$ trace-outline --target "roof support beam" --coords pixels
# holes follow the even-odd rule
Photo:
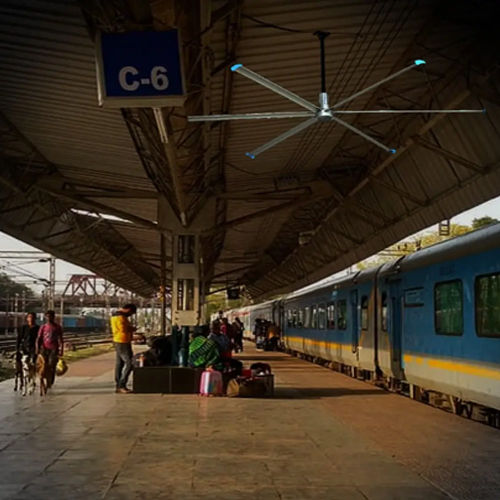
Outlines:
[[[380,225],[371,220],[366,220],[366,217],[359,213],[359,211],[370,217],[374,215],[385,223],[393,222],[384,213],[378,211],[372,207],[367,207],[357,200],[352,198],[347,201],[351,207],[353,211],[354,215],[359,217],[369,224],[377,227],[381,227]],[[332,190],[334,195],[337,199],[340,202],[344,201],[345,196],[330,182],[330,186]],[[356,209],[358,212],[357,214],[355,213]]]
[[[177,152],[175,147],[169,139],[169,135],[171,135],[167,129],[169,127],[168,120],[165,120],[162,108],[154,108],[153,111],[161,142],[164,149],[172,181],[181,223],[183,226],[187,226],[186,201],[179,175],[179,168],[177,160]]]
[[[8,213],[17,211],[25,209],[30,207],[32,205],[28,203],[23,203],[25,204],[16,205],[12,207],[7,208],[0,210],[0,214],[8,214]]]
[[[74,190],[75,195],[86,197],[105,198],[128,199],[153,199],[153,200],[158,198],[158,193],[154,192],[135,190],[105,191],[107,190],[90,190],[86,191],[82,190]]]
[[[288,202],[270,207],[257,212],[233,219],[228,221],[223,224],[222,229],[228,229],[237,226],[261,217],[274,213],[279,212],[290,209],[294,207],[299,206],[297,200],[293,200]],[[221,227],[219,226],[208,231],[208,233],[216,229],[221,229]]]
[[[83,198],[77,192],[73,193],[69,193],[64,190],[58,189],[42,183],[37,185],[37,189],[56,196],[75,205],[75,208],[80,207],[89,210],[109,214],[135,223],[140,226],[148,229],[157,230],[158,228],[157,224],[148,220],[118,209],[112,208],[96,201]]]
[[[481,166],[471,161],[466,159],[459,155],[443,148],[438,145],[426,140],[421,137],[416,137],[415,141],[418,145],[426,149],[434,152],[448,160],[451,160],[467,168],[477,172],[481,172],[483,170]]]
[[[244,266],[220,273],[214,275],[213,278],[218,278],[229,275],[234,273],[238,273],[245,270],[246,270],[253,266],[251,265],[246,265]]]
[[[371,176],[370,181],[381,186],[390,191],[400,196],[401,198],[410,200],[415,204],[422,207],[426,205],[427,201],[421,200],[406,191],[395,186],[391,183],[381,180],[379,177]]]

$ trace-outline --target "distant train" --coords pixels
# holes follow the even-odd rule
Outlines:
[[[487,412],[486,408],[500,410],[500,224],[495,224],[450,240],[442,242],[390,263],[336,280],[326,285],[291,294],[282,299],[230,311],[228,315],[241,317],[247,331],[252,331],[255,319],[262,318],[274,321],[283,329],[283,347],[289,351],[319,362],[327,362],[334,368],[356,377],[384,382],[390,388],[407,390],[413,398],[427,400],[439,394],[456,413]],[[489,411],[490,415],[499,423],[500,413]]]
[[[105,318],[89,315],[82,316],[78,315],[65,314],[63,318],[63,330],[67,332],[104,332],[106,328],[106,322]],[[6,324],[9,332],[14,332],[16,323],[16,315],[19,328],[24,323],[26,314],[19,312],[9,312],[8,315],[4,312],[0,312],[0,336],[6,332]],[[43,314],[37,312],[37,321],[40,325],[43,321]],[[59,321],[59,316],[56,316],[56,321]]]

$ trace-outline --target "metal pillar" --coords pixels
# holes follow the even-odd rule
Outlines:
[[[63,325],[64,311],[64,299],[62,294],[60,297],[60,324]]]
[[[56,261],[55,257],[51,256],[49,262],[49,278],[48,301],[48,310],[54,310],[55,306],[55,265]]]
[[[23,290],[21,298],[21,306],[23,314],[26,314],[26,292]]]
[[[156,327],[155,308],[155,302],[154,298],[152,298],[150,304],[151,309],[150,322],[151,326],[151,330],[155,336],[157,333]]]
[[[147,326],[146,323],[145,311],[144,306],[144,298],[140,296],[139,302],[140,322],[138,320],[138,325],[141,329],[145,330]],[[139,319],[139,312],[137,315]]]
[[[7,334],[8,333],[9,317],[10,295],[7,295],[6,300],[5,319],[5,334]]]
[[[105,322],[106,326],[106,332],[108,335],[111,334],[110,323],[110,318],[111,314],[110,309],[110,304],[109,291],[106,287],[105,298],[105,310],[106,318]]]
[[[17,336],[18,330],[18,313],[19,307],[18,309],[19,303],[19,294],[17,293],[15,293],[14,304],[14,332]]]
[[[166,335],[166,253],[165,236],[163,232],[160,235],[160,257],[161,261],[160,280],[160,290],[161,312],[161,335]]]

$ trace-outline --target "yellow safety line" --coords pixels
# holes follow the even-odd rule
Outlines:
[[[450,361],[407,354],[403,354],[404,363],[413,363],[419,365],[426,365],[430,367],[439,369],[487,378],[491,378],[496,380],[500,380],[500,368],[487,368],[454,361]],[[308,346],[314,346],[323,347],[331,349],[341,349],[351,352],[351,344],[344,344],[317,340],[300,337],[290,337],[288,336],[284,338],[288,342],[301,344],[303,347]]]
[[[433,358],[426,358],[419,356],[405,354],[403,358],[406,363],[426,364],[430,367],[448,371],[456,372],[487,378],[491,378],[496,380],[500,380],[500,369],[492,368],[487,368],[460,362],[444,360]]]
[[[351,344],[345,344],[323,341],[315,340],[302,337],[290,337],[288,336],[284,339],[289,342],[308,344],[311,346],[315,346],[338,349],[339,348],[350,351],[352,347]]]

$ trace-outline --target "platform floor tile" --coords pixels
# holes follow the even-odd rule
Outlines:
[[[498,463],[500,438],[498,431],[463,420],[385,392],[361,382],[279,353],[261,354],[251,352],[243,357],[246,363],[257,357],[265,357],[273,366],[276,376],[276,397],[265,399],[207,398],[192,395],[114,394],[112,379],[113,355],[108,354],[80,363],[77,370],[58,380],[53,392],[46,397],[23,397],[13,393],[11,381],[0,383],[0,499],[155,499],[333,499],[459,499],[472,500],[480,490],[482,499],[495,498],[497,476],[492,475],[488,464],[482,477],[449,479],[453,470],[462,471],[466,462],[455,454],[455,445],[450,443],[449,452],[442,447],[439,458],[445,472],[436,476],[425,462],[430,460],[425,451],[439,435],[461,431],[467,442],[476,439],[476,457],[482,457],[483,464]],[[401,423],[415,421],[419,429],[406,431]],[[92,376],[85,377],[85,362]]]

